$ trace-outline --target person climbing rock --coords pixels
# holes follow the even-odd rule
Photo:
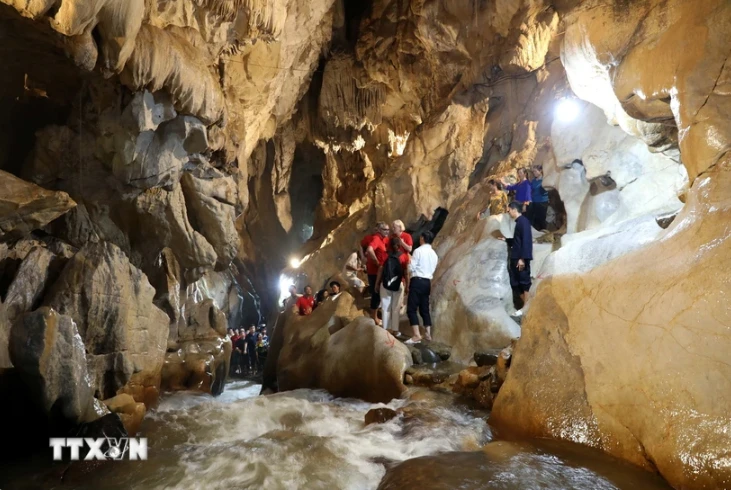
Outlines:
[[[509,260],[509,273],[511,286],[515,292],[519,295],[524,305],[527,301],[528,292],[531,286],[531,280],[530,263],[533,257],[532,236],[531,227],[530,223],[526,217],[522,215],[522,210],[523,206],[521,202],[515,201],[510,203],[508,212],[511,218],[515,220],[515,228],[510,247]]]
[[[528,212],[527,216],[533,228],[539,231],[544,231],[547,227],[546,220],[549,198],[547,190],[543,186],[543,171],[541,165],[536,165],[532,167],[533,179],[531,182],[531,202],[528,208]]]
[[[381,299],[382,320],[384,329],[398,331],[398,324],[401,306],[401,300],[405,286],[405,283],[408,279],[408,265],[410,261],[410,255],[403,251],[402,244],[397,235],[393,235],[389,241],[390,251],[387,259],[379,269],[376,282],[379,288]]]
[[[488,181],[487,187],[489,194],[489,203],[487,208],[478,213],[477,218],[478,220],[483,218],[489,210],[489,215],[499,215],[507,212],[509,202],[508,201],[507,193],[500,188],[500,183],[493,179]]]
[[[518,176],[518,183],[511,185],[507,184],[505,180],[501,178],[501,182],[505,187],[507,191],[514,191],[515,195],[514,200],[520,202],[522,205],[521,214],[526,212],[532,198],[531,194],[532,190],[530,182],[527,177],[527,170],[524,168],[519,168],[517,172]]]
[[[296,304],[296,309],[300,315],[305,316],[311,314],[315,306],[315,299],[313,295],[312,287],[308,285],[304,290],[304,295],[298,298]]]
[[[414,252],[410,264],[410,273],[411,277],[408,288],[407,313],[413,332],[413,337],[405,342],[411,344],[417,343],[422,340],[419,329],[417,310],[421,316],[424,326],[426,339],[431,341],[431,328],[432,324],[429,307],[429,302],[431,290],[431,282],[438,263],[438,257],[431,245],[435,236],[427,230],[420,237],[420,245]]]
[[[375,233],[364,238],[361,244],[365,249],[366,261],[366,270],[368,275],[369,289],[371,296],[370,304],[371,314],[376,324],[380,325],[381,321],[378,318],[378,309],[380,305],[380,295],[376,285],[377,276],[379,267],[385,262],[387,255],[385,238],[388,236],[389,228],[385,222],[378,222]]]

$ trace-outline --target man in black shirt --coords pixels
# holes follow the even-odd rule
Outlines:
[[[533,247],[531,227],[530,221],[526,217],[522,215],[523,204],[514,200],[509,206],[508,212],[511,218],[515,220],[515,228],[510,248],[509,265],[509,271],[511,286],[516,293],[519,294],[524,304],[527,300],[528,292],[531,286],[531,280],[530,263],[533,257],[532,255]]]

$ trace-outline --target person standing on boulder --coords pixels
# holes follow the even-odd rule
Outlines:
[[[365,268],[361,264],[358,252],[354,251],[349,257],[344,265],[343,274],[347,279],[351,286],[357,288],[362,294],[365,284],[358,276],[358,272],[365,272]]]
[[[414,335],[405,343],[412,344],[422,341],[419,329],[417,310],[421,316],[424,324],[426,340],[431,340],[431,330],[432,322],[429,307],[431,284],[438,261],[438,257],[432,246],[434,235],[428,231],[420,235],[420,245],[414,252],[410,264],[410,273],[411,277],[408,288],[407,313]]]
[[[500,215],[506,213],[509,202],[506,192],[500,189],[498,182],[493,179],[488,181],[487,187],[489,194],[489,203],[487,208],[477,214],[477,220],[483,219],[483,218],[488,210],[490,215]]]
[[[296,304],[296,308],[299,314],[303,316],[310,315],[315,307],[315,299],[313,295],[312,287],[308,285],[304,290],[304,295],[298,298]]]
[[[384,263],[379,269],[376,282],[380,292],[383,327],[386,330],[393,330],[398,331],[398,327],[401,305],[401,298],[403,294],[405,281],[408,281],[409,272],[408,267],[410,260],[409,254],[403,251],[402,244],[397,235],[392,235],[389,241],[390,253]]]
[[[411,254],[413,247],[413,240],[410,234],[405,231],[405,227],[404,223],[400,220],[394,220],[391,226],[391,235],[388,240],[395,240],[398,242],[401,249],[404,253]]]
[[[532,167],[533,178],[531,185],[532,190],[531,201],[528,211],[528,217],[531,224],[537,231],[542,231],[547,228],[546,219],[549,200],[548,192],[543,186],[543,173],[541,165],[536,165]]]
[[[531,225],[528,219],[522,215],[522,203],[514,201],[510,203],[508,212],[511,218],[515,220],[515,228],[510,248],[509,261],[509,273],[511,286],[516,293],[520,295],[521,299],[525,305],[531,285],[531,278],[530,263],[533,257],[532,236]]]
[[[523,168],[519,168],[517,172],[518,176],[519,182],[513,185],[508,185],[503,178],[501,182],[505,187],[507,191],[515,191],[515,196],[514,200],[520,202],[522,205],[521,213],[525,213],[532,199],[532,190],[530,181],[527,178],[527,170]]]
[[[366,237],[361,243],[366,250],[366,267],[369,283],[369,289],[371,296],[370,306],[372,317],[378,326],[381,324],[377,313],[381,300],[379,292],[376,286],[377,276],[379,267],[384,263],[387,257],[386,243],[385,238],[388,236],[389,228],[387,224],[380,221],[377,225],[377,233]]]

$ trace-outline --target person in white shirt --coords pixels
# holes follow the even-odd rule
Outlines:
[[[420,236],[420,245],[413,253],[410,264],[410,271],[411,279],[408,287],[407,313],[414,334],[412,338],[406,341],[407,345],[417,343],[422,340],[419,329],[417,310],[421,316],[424,324],[426,340],[431,340],[431,329],[432,323],[429,308],[429,303],[431,288],[431,284],[438,261],[438,257],[431,245],[435,235],[427,231]]]
[[[365,283],[358,277],[358,273],[366,270],[361,264],[357,250],[350,255],[346,262],[343,270],[343,274],[347,279],[350,285],[362,292],[365,287]]]

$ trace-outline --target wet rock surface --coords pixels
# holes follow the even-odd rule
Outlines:
[[[365,426],[372,424],[377,423],[383,423],[396,417],[398,414],[396,411],[388,408],[376,408],[368,411],[365,416]]]

